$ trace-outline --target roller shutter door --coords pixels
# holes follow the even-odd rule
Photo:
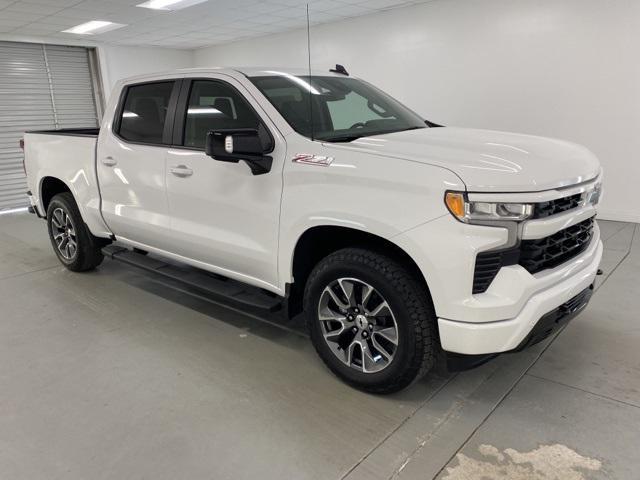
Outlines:
[[[97,116],[88,49],[81,47],[76,47],[10,42],[0,42],[0,209],[25,207],[28,203],[25,193],[27,189],[22,163],[23,154],[17,145],[25,130],[89,127],[97,127]]]

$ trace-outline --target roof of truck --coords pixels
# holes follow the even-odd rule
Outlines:
[[[223,73],[241,73],[250,77],[261,76],[278,75],[309,76],[309,68],[270,67],[266,67],[204,67],[181,69],[177,72],[184,73],[189,73],[206,71],[208,70]],[[320,76],[343,76],[345,75],[332,72],[328,69],[312,69],[310,74]]]
[[[281,75],[286,76],[309,76],[309,68],[259,67],[198,67],[194,68],[178,69],[134,76],[120,80],[125,83],[129,83],[150,78],[170,77],[173,75],[190,75],[216,72],[217,73],[226,74],[231,76],[244,75],[248,77]],[[328,76],[343,77],[346,75],[332,72],[328,69],[311,69],[311,75],[316,76]]]

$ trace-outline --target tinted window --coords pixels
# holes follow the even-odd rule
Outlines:
[[[120,125],[119,134],[125,139],[132,141],[159,144],[163,143],[163,134],[169,102],[173,88],[174,81],[133,86],[128,88]]]
[[[274,106],[291,126],[300,134],[317,139],[332,141],[349,141],[361,137],[427,127],[423,119],[391,97],[366,82],[347,77],[327,76],[296,76],[285,74],[255,77],[249,78]]]
[[[365,124],[378,120],[382,121],[397,120],[395,113],[381,115],[382,111],[375,111],[375,105],[371,109],[368,103],[368,99],[352,90],[340,100],[327,102],[327,105],[334,130],[345,130],[350,128],[354,125],[360,128],[359,124]]]
[[[184,145],[189,147],[204,148],[206,135],[209,130],[246,128],[258,128],[259,118],[243,97],[232,87],[222,82],[201,80],[193,82],[190,94],[185,124]]]

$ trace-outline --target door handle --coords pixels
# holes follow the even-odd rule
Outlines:
[[[117,164],[117,160],[110,156],[108,156],[102,159],[102,163],[106,166],[114,166]]]
[[[170,168],[170,172],[174,175],[180,177],[187,177],[192,175],[194,171],[190,168],[184,165],[178,165]]]

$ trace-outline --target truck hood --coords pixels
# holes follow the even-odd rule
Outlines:
[[[349,143],[344,146],[380,155],[404,159],[446,168],[461,178],[469,191],[486,192],[515,192],[548,190],[576,184],[595,178],[600,173],[600,164],[596,157],[584,147],[565,141],[535,136],[484,130],[445,127],[441,128],[427,128],[367,137]]]

